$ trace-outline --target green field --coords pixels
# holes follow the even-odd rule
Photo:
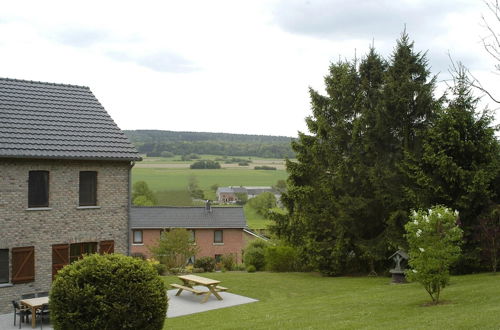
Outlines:
[[[200,203],[193,202],[187,190],[190,177],[194,176],[203,192],[206,199],[215,200],[217,195],[210,187],[215,184],[222,186],[274,186],[278,180],[286,180],[288,174],[284,169],[272,170],[255,170],[248,167],[240,167],[236,164],[231,167],[227,167],[220,169],[208,169],[194,170],[187,168],[192,161],[180,161],[180,155],[172,158],[152,157],[146,157],[132,169],[132,182],[145,181],[150,189],[154,191],[159,205],[178,206],[203,205]],[[251,208],[246,206],[244,210],[248,226],[253,229],[265,229],[269,221],[258,214]],[[252,165],[283,166],[283,160],[277,159],[267,159],[254,157]],[[221,156],[201,155],[202,159],[214,159]],[[180,164],[185,168],[179,168]]]
[[[159,205],[182,206],[196,205],[191,199],[187,190],[189,179],[193,175],[197,178],[200,188],[204,190],[205,199],[216,200],[215,192],[209,188],[214,184],[221,186],[239,185],[256,186],[270,186],[275,185],[278,180],[283,180],[287,178],[287,173],[283,170],[268,171],[264,170],[236,169],[200,170],[163,168],[133,168],[132,177],[132,182],[145,181],[154,192],[158,200]],[[270,220],[264,218],[258,214],[251,207],[245,206],[244,211],[248,226],[253,229],[265,229]]]
[[[235,169],[211,169],[207,170],[203,169],[198,170],[169,168],[142,168],[138,167],[132,170],[132,182],[145,181],[152,191],[175,191],[186,190],[190,177],[194,175],[197,179],[200,187],[205,191],[210,191],[210,186],[217,184],[220,186],[238,186],[242,185],[253,186],[270,186],[275,185],[278,180],[282,180],[287,178],[287,173],[283,170],[275,170],[271,171],[267,170]]]
[[[224,156],[212,155],[207,155],[203,154],[198,156],[200,157],[198,159],[194,159],[189,161],[181,160],[181,156],[177,155],[172,157],[151,157],[143,156],[143,160],[139,164],[162,164],[173,163],[190,164],[195,161],[200,159],[209,160],[224,159]],[[270,160],[265,158],[259,157],[237,156],[227,156],[226,159],[236,158],[241,159],[252,161],[267,161]],[[225,162],[221,160],[216,160],[221,163]]]
[[[309,273],[227,272],[225,273],[207,273],[201,275],[222,281],[223,286],[230,288],[230,292],[259,300],[258,302],[169,319],[165,321],[164,329],[310,329],[500,329],[500,275],[480,274],[452,277],[450,285],[442,292],[443,304],[435,306],[425,306],[431,299],[419,283],[396,285],[389,284],[390,279],[385,277],[324,277]],[[175,276],[164,277],[166,283],[181,283]]]

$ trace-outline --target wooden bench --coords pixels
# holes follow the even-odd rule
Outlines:
[[[210,291],[201,291],[194,288],[185,286],[178,284],[170,284],[171,287],[178,288],[179,290],[176,294],[176,296],[180,295],[180,293],[184,290],[189,291],[197,295],[207,294]]]
[[[221,292],[226,291],[229,289],[221,286],[216,286],[215,289],[217,292]]]

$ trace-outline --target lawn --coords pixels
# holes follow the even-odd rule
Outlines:
[[[329,278],[309,273],[225,272],[201,274],[204,276],[220,280],[233,293],[257,299],[259,302],[169,319],[166,320],[164,329],[202,328],[207,329],[393,329],[498,329],[500,324],[500,275],[481,274],[452,277],[451,285],[443,291],[442,297],[446,303],[436,306],[422,306],[431,299],[419,284],[390,285],[390,278],[346,277]],[[164,278],[166,283],[180,283],[178,279],[169,276]]]

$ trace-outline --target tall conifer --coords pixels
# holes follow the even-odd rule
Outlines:
[[[327,274],[336,274],[352,271],[374,270],[377,263],[385,259],[390,250],[402,244],[402,235],[409,208],[403,193],[405,175],[400,168],[406,153],[419,151],[419,142],[437,104],[432,95],[434,80],[430,76],[425,56],[415,51],[404,32],[396,47],[390,63],[386,63],[372,48],[362,61],[340,62],[330,66],[329,74],[325,78],[326,96],[310,89],[311,103],[313,115],[306,120],[310,134],[300,134],[293,147],[297,155],[297,161],[286,163],[289,174],[288,191],[282,198],[289,212],[287,215],[276,215],[273,230],[278,236],[286,239],[300,250],[305,262]]]

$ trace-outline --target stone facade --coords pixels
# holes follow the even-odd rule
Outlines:
[[[214,243],[214,229],[195,229],[195,238],[196,244],[199,248],[199,252],[196,256],[197,258],[207,256],[214,258],[217,255],[225,255],[231,253],[235,255],[238,263],[242,263],[242,253],[247,241],[254,238],[244,233],[243,229],[216,229],[223,231],[223,243]],[[149,258],[151,254],[147,246],[155,245],[160,237],[161,229],[143,229],[143,244],[132,244],[131,249],[131,254],[140,253]],[[133,242],[132,237],[133,230],[131,231],[130,242]]]
[[[114,252],[128,254],[128,226],[130,162],[50,160],[20,159],[0,159],[0,249],[9,249],[9,270],[12,265],[11,248],[34,246],[35,281],[24,284],[0,284],[0,314],[12,311],[11,300],[18,300],[22,294],[49,291],[52,280],[52,245],[114,240]],[[41,209],[28,209],[28,176],[30,170],[40,170],[49,171],[49,207]],[[79,207],[79,171],[97,171],[97,207]]]

